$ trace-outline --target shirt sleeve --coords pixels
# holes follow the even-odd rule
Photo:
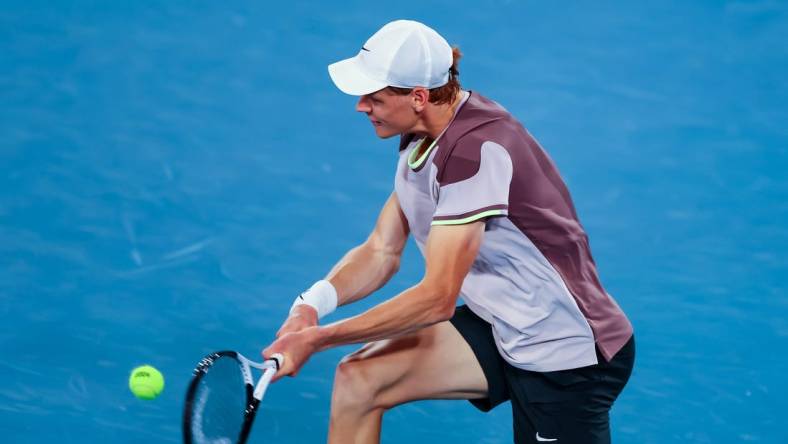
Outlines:
[[[512,160],[506,148],[494,142],[481,140],[471,137],[458,140],[457,144],[436,177],[436,189],[437,204],[431,225],[452,225],[465,224],[491,217],[508,215],[509,192],[513,170]]]

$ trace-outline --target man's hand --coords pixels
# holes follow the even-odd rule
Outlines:
[[[274,376],[272,381],[275,381],[284,376],[295,376],[301,368],[315,352],[319,350],[318,335],[318,327],[314,326],[291,333],[285,333],[268,347],[262,351],[263,358],[268,359],[275,353],[280,353],[284,355],[284,364]]]
[[[283,324],[276,334],[276,338],[279,338],[288,333],[295,333],[307,328],[317,326],[318,322],[317,310],[315,308],[305,304],[297,306]]]

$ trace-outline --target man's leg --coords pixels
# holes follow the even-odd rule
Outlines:
[[[487,395],[487,380],[471,348],[450,322],[441,322],[404,337],[370,343],[343,359],[336,371],[331,407],[331,415],[328,442],[334,444],[367,444],[379,442],[382,416],[386,409],[411,401],[425,399],[465,399],[482,398]]]

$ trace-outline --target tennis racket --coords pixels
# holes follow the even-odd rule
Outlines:
[[[284,362],[284,357],[280,354],[274,354],[271,359],[261,363],[251,361],[236,351],[222,351],[208,354],[198,363],[187,391],[183,416],[183,436],[185,444],[243,444],[247,441],[256,412],[271,379]],[[262,375],[255,386],[252,377],[252,367],[263,371]]]

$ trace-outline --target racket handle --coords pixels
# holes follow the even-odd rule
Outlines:
[[[263,373],[254,389],[253,395],[256,400],[261,401],[266,390],[272,378],[276,371],[274,368],[267,368]]]
[[[275,361],[275,367],[269,367],[265,369],[256,386],[253,393],[254,398],[258,401],[261,401],[268,386],[273,376],[281,367],[284,363],[284,357],[281,353],[276,353],[271,356],[271,360]]]
[[[271,355],[271,359],[275,361],[276,365],[276,370],[278,371],[284,364],[285,359],[283,354],[279,353],[275,353]]]

